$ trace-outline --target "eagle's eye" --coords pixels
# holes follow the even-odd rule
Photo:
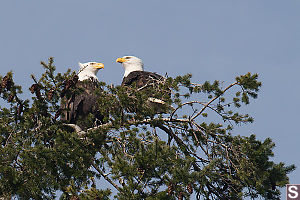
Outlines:
[[[124,58],[126,59],[130,59],[132,57],[128,56],[126,57]]]

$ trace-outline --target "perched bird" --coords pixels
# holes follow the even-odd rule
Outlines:
[[[144,71],[143,63],[141,59],[134,56],[125,56],[121,58],[117,58],[116,62],[121,63],[125,70],[121,86],[128,86],[130,87],[135,86],[138,91],[147,91],[148,89],[148,94],[149,98],[146,104],[154,108],[156,113],[163,113],[172,106],[165,104],[164,97],[170,98],[170,89],[160,88],[158,84],[164,84],[166,80],[164,76],[151,72]],[[157,98],[156,96],[160,96],[162,98]]]
[[[62,99],[61,104],[61,108],[63,111],[60,119],[69,123],[78,125],[82,129],[86,129],[99,124],[103,123],[103,116],[98,109],[97,100],[97,96],[95,92],[99,87],[99,81],[96,75],[99,70],[104,68],[104,64],[95,62],[89,62],[85,63],[79,63],[80,68],[78,74],[78,80],[75,84],[75,91],[67,93]]]

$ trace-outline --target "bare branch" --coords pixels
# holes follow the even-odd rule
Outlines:
[[[116,185],[108,176],[109,175],[104,174],[104,173],[93,161],[92,165],[97,172],[101,174],[101,176],[103,176],[105,180],[106,180],[112,185],[120,192],[122,191],[120,190],[119,186]]]
[[[180,119],[164,118],[154,118],[154,119],[136,120],[132,120],[126,121],[126,124],[132,125],[147,124],[151,124],[151,123],[160,121],[167,122],[176,122],[180,123],[180,122],[184,123],[189,122],[191,121],[188,119],[184,119],[178,118]],[[98,126],[87,129],[87,132],[90,131],[96,130],[100,128],[114,128],[114,125],[111,123],[107,123]]]

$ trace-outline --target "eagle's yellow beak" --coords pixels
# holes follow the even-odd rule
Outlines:
[[[104,64],[102,63],[96,63],[92,66],[95,68],[99,69],[103,69],[104,68]]]
[[[117,58],[116,62],[122,63],[128,61],[124,58]]]

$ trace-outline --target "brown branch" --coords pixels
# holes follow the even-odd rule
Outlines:
[[[5,148],[7,146],[12,135],[13,134],[15,133],[11,132],[8,137],[4,146]]]
[[[191,124],[195,126],[198,130],[199,132],[203,133],[203,129],[202,131],[200,125],[196,124],[194,121],[191,121]],[[208,153],[207,149],[204,148],[201,143],[198,143],[203,152],[209,157],[209,153]],[[208,139],[207,136],[206,138],[204,134],[203,134],[206,140]],[[196,135],[193,136],[198,137]]]
[[[97,172],[101,174],[101,176],[103,176],[105,180],[106,180],[112,185],[120,192],[122,191],[120,190],[119,186],[116,185],[108,176],[109,175],[104,174],[104,173],[93,161],[92,165]]]

